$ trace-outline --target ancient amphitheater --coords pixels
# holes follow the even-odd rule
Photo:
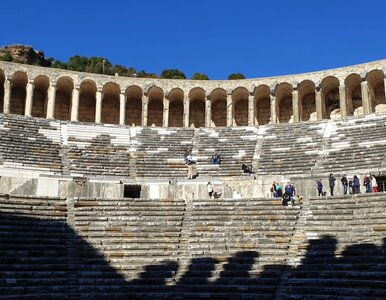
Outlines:
[[[5,62],[0,63],[0,142],[0,299],[357,299],[386,299],[386,107],[385,86],[386,60],[360,65],[297,75],[230,81],[199,81],[128,78],[81,73]],[[345,173],[349,176],[373,173],[378,179],[380,192],[355,195],[343,195],[339,179]],[[273,180],[293,182],[298,193],[304,196],[302,205],[282,208],[281,200],[272,198],[269,189]],[[327,176],[331,173],[337,178],[336,195],[318,198],[315,185],[318,177],[328,186]],[[186,149],[192,149],[198,176],[192,180],[187,179],[183,156]],[[209,180],[222,195],[219,199],[209,199],[206,185]],[[211,164],[210,157],[216,148],[223,159],[220,165]],[[241,169],[242,162],[253,166],[254,174],[246,176]]]

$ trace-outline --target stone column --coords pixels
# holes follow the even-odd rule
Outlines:
[[[322,93],[322,89],[318,86],[316,87],[315,88],[315,94],[316,110],[317,120],[319,121],[323,119],[323,108]]]
[[[294,89],[292,92],[292,104],[293,116],[293,120],[294,122],[298,122],[300,121],[299,110],[299,95],[298,90]]]
[[[79,109],[79,103],[80,87],[79,85],[75,85],[73,90],[72,92],[72,96],[71,117],[71,121],[78,121]]]
[[[168,127],[169,121],[169,107],[170,103],[169,99],[166,98],[166,95],[163,100],[163,127]]]
[[[276,99],[276,95],[272,93],[270,94],[271,108],[271,124],[275,124],[278,123],[277,116],[277,110]]]
[[[119,98],[120,100],[120,106],[119,123],[121,125],[125,125],[125,119],[126,103],[126,99],[125,90],[121,90]]]
[[[102,90],[101,88],[98,88],[96,94],[96,102],[95,119],[95,123],[101,123],[102,115],[102,101],[103,97]]]
[[[211,114],[212,116],[211,109],[211,101],[209,97],[207,97],[205,101],[205,127],[211,127]]]
[[[53,119],[54,117],[55,109],[56,91],[56,82],[52,81],[51,80],[48,94],[47,113],[47,119]]]
[[[347,115],[347,97],[346,88],[344,84],[341,84],[339,87],[340,106],[341,114],[341,118],[346,117]]]
[[[7,77],[5,80],[4,85],[4,98],[3,113],[5,114],[9,114],[11,109],[11,100],[12,84],[11,77]]]
[[[363,114],[367,114],[372,112],[371,98],[369,96],[369,91],[368,82],[366,81],[362,81],[361,84],[361,94],[362,98]]]
[[[33,97],[34,87],[34,82],[33,80],[29,80],[26,87],[26,99],[25,112],[25,116],[31,116],[32,114]]]
[[[227,95],[227,126],[229,127],[233,126],[233,105],[232,96],[229,92]]]
[[[148,112],[148,107],[149,97],[147,96],[143,96],[142,99],[142,126],[147,126]]]
[[[255,124],[254,120],[255,116],[255,111],[254,98],[254,94],[249,94],[248,97],[248,126],[254,126]]]
[[[185,97],[187,98],[184,98],[184,102],[183,107],[184,105],[184,118],[183,123],[184,121],[184,127],[189,127],[189,113],[190,101],[189,97]]]

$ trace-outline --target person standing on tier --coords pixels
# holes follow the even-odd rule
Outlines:
[[[371,187],[370,183],[371,183],[369,175],[364,175],[363,182],[363,183],[365,187],[365,191],[366,193],[370,193],[371,191]]]
[[[330,174],[328,179],[329,179],[330,195],[333,196],[335,183],[336,180],[332,173]]]
[[[354,175],[353,180],[353,184],[352,182],[353,188],[353,194],[359,194],[360,192],[360,181],[357,175]]]
[[[294,186],[289,182],[288,182],[284,189],[285,193],[287,193],[291,202],[292,205],[294,205],[294,196],[296,192]]]
[[[374,193],[378,193],[378,185],[376,179],[374,175],[372,175],[371,178],[371,185]]]
[[[341,179],[341,182],[343,186],[344,191],[344,195],[347,195],[348,187],[348,180],[346,176],[346,174],[344,174]]]
[[[317,182],[318,197],[319,196],[323,196],[323,185],[321,180],[320,178]]]

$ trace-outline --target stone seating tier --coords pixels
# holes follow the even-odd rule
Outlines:
[[[261,299],[284,298],[319,298],[382,299],[385,291],[386,266],[384,245],[386,226],[385,217],[386,207],[383,194],[364,194],[359,196],[333,197],[306,200],[301,208],[283,208],[279,200],[265,199],[196,199],[192,201],[177,200],[75,199],[17,197],[0,194],[0,261],[0,297],[23,297],[29,294],[35,297],[119,297],[173,299],[195,299],[203,297],[214,299],[231,296],[236,298]],[[293,266],[289,262],[299,262]]]
[[[304,231],[304,237],[306,238],[294,254],[302,258],[302,264],[292,269],[286,280],[282,295],[290,295],[295,298],[305,298],[310,297],[334,299],[341,299],[347,297],[351,299],[382,299],[385,294],[386,273],[385,246],[386,218],[385,220],[386,206],[383,194],[366,194],[362,195],[316,199],[310,199],[309,214],[303,225],[297,227],[297,231]]]
[[[49,131],[58,132],[58,129],[50,124],[48,120],[41,119],[27,118],[19,116],[12,116],[0,115],[0,156],[3,161],[11,162],[17,164],[27,166],[34,166],[38,168],[44,168],[49,169],[55,172],[61,172],[62,164],[59,154],[61,147],[58,140],[54,140],[47,138],[45,132]]]
[[[11,170],[12,168],[23,169],[36,168],[36,174],[42,169],[65,175],[130,177],[145,178],[186,178],[187,168],[183,163],[183,154],[188,148],[193,148],[193,156],[197,159],[196,170],[201,177],[242,176],[241,163],[252,164],[257,175],[274,174],[294,175],[310,173],[314,174],[341,173],[352,170],[370,171],[382,168],[386,149],[386,140],[381,139],[386,130],[386,115],[371,115],[363,117],[351,117],[346,120],[314,122],[291,124],[273,124],[257,127],[215,128],[202,128],[198,129],[113,126],[65,122],[9,115],[0,115],[0,168]],[[211,164],[211,156],[216,148],[223,159],[220,166]]]

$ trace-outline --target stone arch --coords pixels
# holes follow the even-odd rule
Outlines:
[[[285,83],[280,83],[276,88],[276,100],[278,108],[277,110],[278,114],[277,118],[280,124],[281,123],[288,123],[293,122],[293,118],[292,97],[292,93],[293,89],[291,84],[284,82]]]
[[[226,126],[227,122],[227,93],[224,89],[218,88],[214,90],[213,90],[210,95],[211,103],[211,125],[215,127]]]
[[[27,74],[24,72],[18,71],[13,74],[12,79],[11,95],[10,108],[10,113],[13,114],[24,115],[25,106],[26,94],[26,88],[28,80]]]
[[[169,118],[168,116],[169,123],[168,127],[183,127],[183,122],[184,106],[183,102],[184,98],[184,92],[179,88],[175,88],[170,91],[168,95],[169,103]]]
[[[113,82],[108,82],[103,86],[102,93],[102,115],[101,122],[108,124],[119,124],[119,120],[120,102],[119,97],[120,99],[120,89],[119,85]]]
[[[255,120],[255,124],[261,125],[268,124],[270,123],[271,117],[271,104],[270,93],[271,95],[270,88],[266,85],[261,85],[257,87],[256,87],[254,91],[254,98],[255,108],[256,106],[255,113],[256,111],[254,118]]]
[[[232,96],[233,108],[234,124],[237,126],[248,126],[248,102],[249,92],[246,88],[242,87],[238,87],[233,91]]]
[[[54,113],[54,118],[56,119],[70,121],[71,104],[72,98],[72,94],[74,87],[73,79],[67,76],[62,77],[58,78],[56,85],[55,108]]]
[[[313,121],[317,120],[316,105],[315,88],[315,84],[313,81],[309,80],[304,80],[298,85],[299,97],[299,120],[302,121]]]
[[[347,110],[347,114],[348,116],[353,115],[362,115],[363,113],[363,108],[361,88],[361,84],[362,80],[359,74],[353,73],[346,77],[345,81],[344,81],[346,88]]]
[[[334,76],[328,76],[322,80],[320,85],[322,92],[322,102],[323,118],[330,119],[335,119],[341,116],[340,109],[340,105],[339,86],[340,84],[339,79]]]
[[[48,77],[43,75],[38,75],[34,80],[33,102],[32,103],[32,111],[31,115],[34,117],[46,118],[47,113],[48,91],[50,83]]]
[[[198,128],[199,127],[205,127],[205,104],[206,92],[201,88],[196,87],[198,88],[193,88],[189,93],[189,126]]]
[[[4,90],[5,76],[4,72],[1,68],[0,70],[0,113],[3,113],[4,105]]]
[[[95,81],[91,79],[84,79],[80,85],[79,101],[79,105],[78,120],[81,122],[95,122],[96,100],[97,85]]]
[[[149,99],[148,106],[148,119],[147,125],[149,126],[153,126],[162,127],[163,125],[163,109],[164,109],[163,105],[164,93],[162,89],[158,87],[154,86],[149,89],[147,95]]]
[[[142,101],[143,93],[142,89],[138,86],[136,85],[132,85],[127,88],[125,94],[127,101],[126,100],[125,115],[125,124],[127,124],[133,126],[141,126],[142,124]]]
[[[370,93],[369,94],[371,105],[371,112],[386,112],[386,107],[385,84],[385,74],[380,70],[373,70],[368,73],[366,77],[368,84]]]

